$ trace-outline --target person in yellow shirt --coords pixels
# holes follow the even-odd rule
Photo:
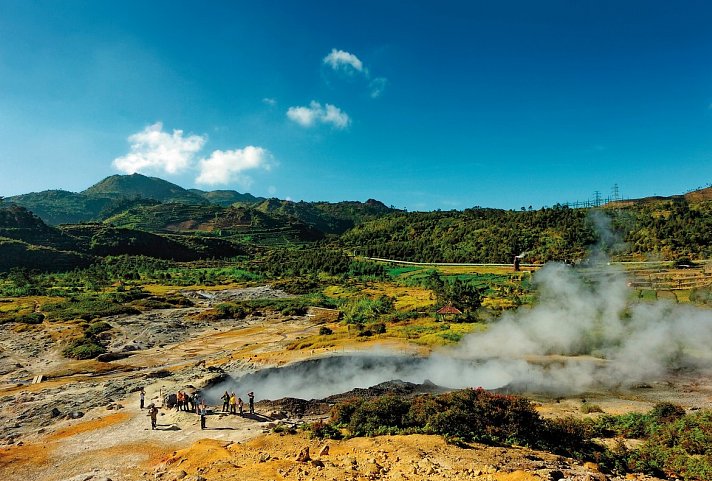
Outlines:
[[[229,396],[229,401],[230,413],[232,414],[236,414],[236,405],[237,403],[236,396],[235,392],[231,392],[233,393]]]

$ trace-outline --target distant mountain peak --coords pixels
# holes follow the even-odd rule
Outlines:
[[[93,196],[116,195],[127,197],[139,197],[157,200],[161,202],[170,203],[208,204],[206,199],[177,185],[157,177],[151,177],[137,173],[127,175],[118,174],[110,176],[95,184],[82,192],[82,194]]]

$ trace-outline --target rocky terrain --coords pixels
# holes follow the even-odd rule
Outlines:
[[[200,314],[215,299],[235,299],[241,296],[284,295],[267,289],[217,293],[184,293],[194,299],[197,307],[158,310],[104,318],[112,326],[109,352],[123,354],[105,362],[67,360],[60,355],[64,340],[77,326],[61,323],[19,327],[13,323],[0,326],[0,475],[4,480],[83,481],[146,479],[206,481],[234,479],[275,480],[405,480],[409,479],[526,481],[531,480],[611,480],[619,478],[599,471],[597,466],[523,448],[508,449],[475,444],[466,448],[446,444],[441,437],[420,435],[367,438],[320,442],[293,428],[303,422],[326,419],[330,404],[342,397],[337,395],[320,401],[289,398],[269,401],[258,397],[255,415],[241,416],[222,414],[213,401],[205,430],[201,430],[197,415],[165,408],[163,397],[180,389],[194,391],[213,384],[228,374],[248,373],[266,367],[276,367],[314,356],[311,351],[286,349],[289,343],[319,329],[312,316],[250,316],[242,320],[201,320]],[[708,378],[682,374],[670,379],[616,393],[586,393],[586,397],[610,413],[647,410],[658,400],[674,400],[689,409],[712,407],[712,386]],[[581,397],[535,397],[537,409],[546,416],[580,415]],[[434,390],[438,387],[397,382],[366,389],[357,389],[343,396],[366,396],[391,390],[404,395]],[[138,408],[138,389],[146,389],[147,401],[160,407],[157,430],[151,430],[146,411]],[[368,347],[368,342],[359,342],[358,348]]]

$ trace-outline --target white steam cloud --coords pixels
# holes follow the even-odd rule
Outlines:
[[[193,135],[185,136],[182,130],[175,129],[172,133],[164,132],[162,122],[156,122],[143,130],[127,137],[131,145],[129,154],[114,159],[113,164],[117,170],[130,174],[138,172],[151,172],[167,174],[179,174],[191,170],[198,170],[196,182],[200,184],[215,185],[236,182],[246,187],[251,184],[251,178],[245,174],[246,171],[258,169],[269,170],[273,164],[271,154],[262,147],[248,146],[241,149],[227,150],[215,150],[207,157],[197,159],[207,140],[207,135]]]
[[[623,273],[605,264],[583,270],[553,262],[534,274],[540,300],[532,307],[523,307],[493,323],[486,332],[468,335],[455,347],[441,350],[424,359],[373,351],[356,356],[348,356],[346,361],[334,364],[334,360],[310,361],[298,370],[276,369],[264,376],[234,381],[216,387],[215,392],[222,389],[253,390],[262,398],[276,399],[282,397],[318,398],[395,379],[417,383],[427,380],[448,388],[483,387],[487,389],[505,388],[518,392],[532,391],[571,394],[598,388],[625,388],[641,382],[655,381],[676,369],[712,369],[712,311],[668,302],[630,303],[631,293]]]
[[[712,366],[712,359],[706,354],[712,339],[712,311],[665,302],[629,304],[630,293],[624,275],[607,266],[592,275],[581,276],[580,271],[561,264],[549,264],[537,273],[535,279],[540,295],[539,301],[532,309],[524,308],[505,316],[484,333],[471,335],[464,339],[453,352],[454,356],[478,361],[482,370],[492,365],[507,372],[512,383],[555,392],[576,392],[595,387],[617,387],[658,378],[672,368]]]
[[[329,104],[323,106],[318,102],[312,101],[308,107],[300,106],[290,107],[286,114],[288,118],[303,127],[309,128],[319,124],[327,124],[332,126],[337,129],[344,129],[350,124],[351,120],[349,116],[336,106]]]

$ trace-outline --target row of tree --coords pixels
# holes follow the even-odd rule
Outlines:
[[[536,262],[574,260],[586,258],[592,246],[602,247],[609,255],[626,256],[649,256],[669,260],[684,256],[708,258],[712,255],[712,201],[690,204],[683,199],[651,203],[643,203],[620,209],[572,209],[561,205],[534,211],[518,211],[476,208],[462,211],[401,213],[393,214],[358,226],[344,234],[339,241],[343,246],[366,256],[425,262],[464,262],[509,263],[517,256],[523,256],[525,261]]]

